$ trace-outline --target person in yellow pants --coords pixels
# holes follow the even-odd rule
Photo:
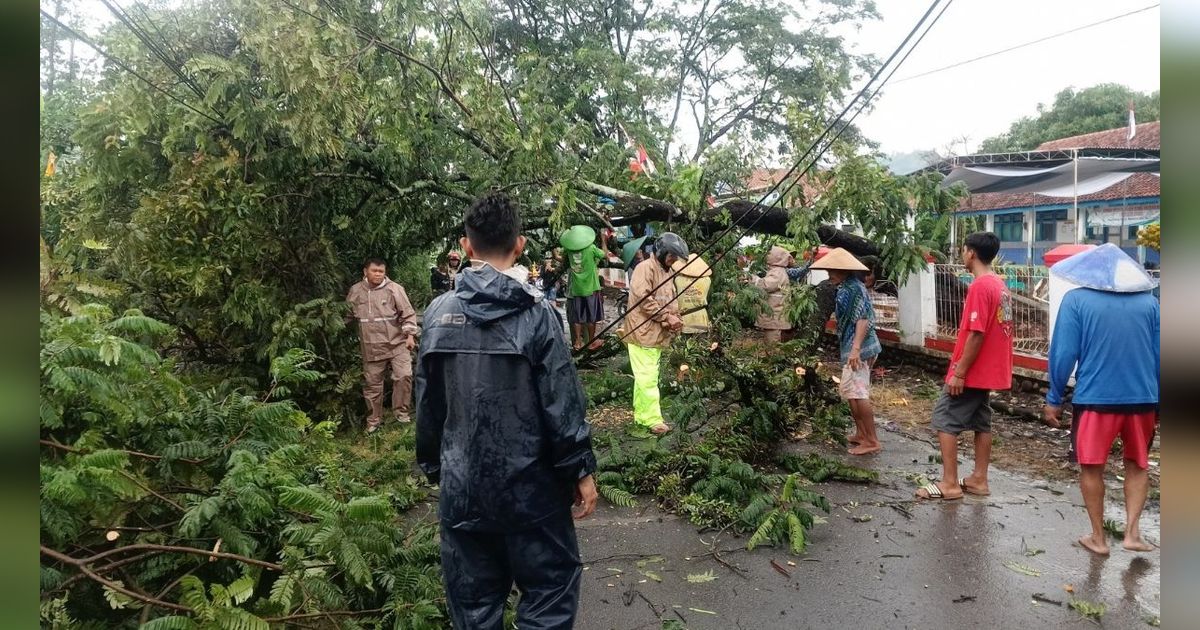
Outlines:
[[[666,232],[661,235],[655,245],[655,255],[642,262],[635,268],[630,286],[629,303],[622,340],[627,344],[635,383],[633,395],[634,422],[640,428],[661,436],[672,429],[664,420],[661,410],[658,383],[661,349],[669,345],[675,334],[683,328],[674,283],[669,280],[671,267],[675,262],[688,258],[687,242],[674,233]]]

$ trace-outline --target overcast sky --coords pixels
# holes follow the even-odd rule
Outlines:
[[[1121,83],[1141,92],[1159,90],[1160,8],[1156,8],[1087,29],[965,65],[907,81],[900,79],[1156,4],[1155,0],[956,0],[879,96],[874,109],[856,120],[867,136],[880,142],[887,153],[944,148],[964,134],[969,139],[967,151],[973,151],[983,139],[1005,131],[1010,123],[1022,116],[1035,114],[1038,103],[1052,103],[1055,94],[1067,86],[1082,88],[1106,82]],[[917,0],[876,0],[882,20],[864,24],[859,32],[846,34],[858,49],[886,59],[928,7],[928,2]],[[961,143],[954,150],[963,154]]]

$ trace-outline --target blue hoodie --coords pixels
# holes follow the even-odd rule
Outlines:
[[[1133,411],[1154,407],[1159,401],[1160,339],[1160,316],[1159,303],[1150,292],[1118,293],[1079,287],[1066,293],[1059,309],[1049,353],[1050,386],[1046,398],[1050,405],[1062,405],[1065,386],[1074,368],[1076,381],[1073,403],[1077,408],[1091,407],[1116,411],[1126,408]]]

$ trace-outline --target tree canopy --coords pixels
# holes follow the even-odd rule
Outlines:
[[[1027,116],[1015,121],[1005,133],[986,139],[981,143],[979,151],[985,153],[995,153],[1032,150],[1042,143],[1057,139],[1122,127],[1128,124],[1128,108],[1132,100],[1138,123],[1159,120],[1159,92],[1141,93],[1119,84],[1107,83],[1079,90],[1069,87],[1059,92],[1051,105],[1038,104],[1037,116]]]
[[[788,162],[810,145],[876,60],[851,54],[834,28],[874,17],[870,0],[827,0],[799,5],[775,0],[615,1],[592,5],[555,0],[226,0],[102,2],[116,19],[94,39],[102,58],[92,66],[81,60],[73,0],[44,4],[42,158],[56,155],[56,170],[42,178],[42,385],[41,432],[43,624],[53,627],[251,628],[316,623],[427,628],[445,625],[432,528],[396,518],[427,495],[411,476],[411,432],[369,447],[337,439],[339,430],[361,421],[360,362],[343,298],[368,256],[383,256],[419,306],[428,295],[428,264],[456,240],[466,206],[483,191],[504,189],[522,205],[533,255],[552,245],[558,229],[575,222],[605,223],[600,197],[612,198],[611,217],[665,223],[702,245],[732,223],[803,248],[836,238],[881,254],[895,275],[922,265],[923,246],[904,225],[917,208],[936,215],[957,203],[933,173],[897,179],[879,164],[867,140],[850,127],[798,190],[767,209],[744,199],[705,203],[718,184],[737,190],[753,168]],[[732,524],[732,510],[757,506],[740,526],[802,550],[806,512],[790,503],[825,501],[794,487],[768,493],[771,478],[739,460],[763,455],[796,423],[818,416],[832,433],[840,416],[812,373],[780,414],[776,390],[794,385],[794,360],[812,366],[811,339],[767,365],[709,355],[707,343],[679,349],[698,372],[731,375],[744,402],[732,433],[711,438],[728,460],[675,452],[681,501],[710,523]],[[726,340],[761,308],[762,296],[740,282],[733,257],[714,261],[713,333]],[[699,479],[734,479],[750,482],[756,495],[732,498]],[[661,167],[657,175],[631,177],[629,162],[640,144]],[[699,380],[678,396],[698,414],[714,389]],[[801,287],[788,305],[794,322],[813,308],[812,288]],[[858,223],[870,241],[833,232],[835,216]],[[736,232],[719,239],[721,250],[736,245]],[[776,493],[789,510],[766,509]]]

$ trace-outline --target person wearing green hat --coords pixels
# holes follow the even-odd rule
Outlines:
[[[594,339],[598,325],[603,319],[603,307],[597,263],[607,257],[607,234],[601,233],[601,248],[594,245],[595,231],[587,226],[577,225],[564,232],[560,240],[566,254],[568,267],[567,298],[567,312],[573,335],[573,347],[577,352],[586,344],[593,348],[599,344],[598,340]]]

